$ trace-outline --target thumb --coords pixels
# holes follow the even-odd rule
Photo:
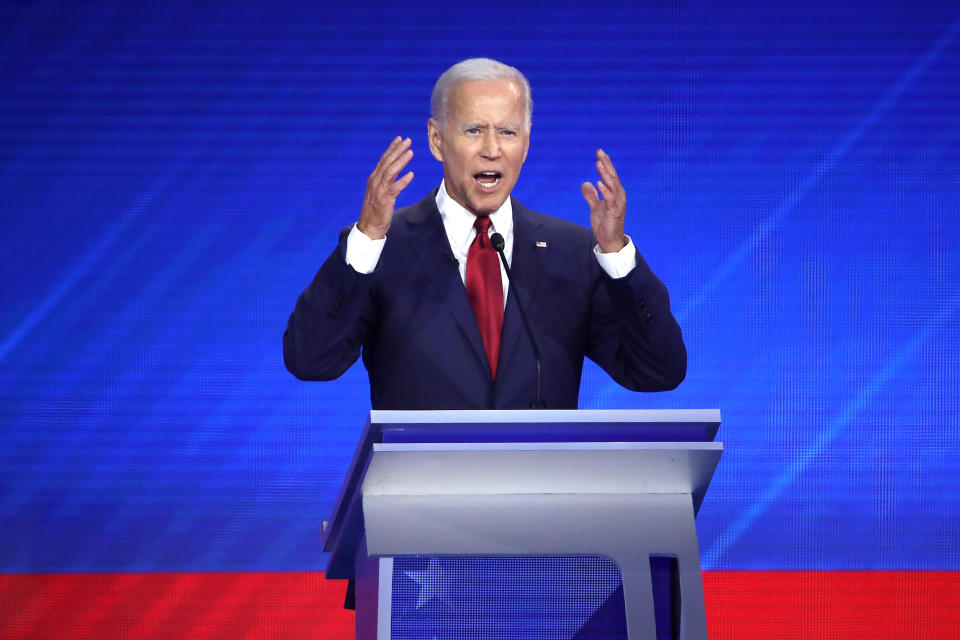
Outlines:
[[[592,209],[600,203],[600,199],[596,189],[592,183],[588,182],[581,183],[581,192],[591,209]]]

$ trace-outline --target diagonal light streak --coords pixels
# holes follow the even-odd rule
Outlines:
[[[682,324],[684,319],[705,301],[722,282],[753,253],[755,249],[769,234],[824,177],[833,170],[850,150],[886,113],[916,81],[928,67],[936,61],[947,47],[951,45],[960,33],[960,20],[958,20],[900,77],[857,123],[815,166],[754,231],[717,269],[676,315],[677,320]]]
[[[960,296],[952,300],[939,314],[930,319],[848,404],[831,419],[812,444],[805,449],[783,473],[776,477],[739,517],[716,539],[704,558],[704,569],[730,548],[809,465],[855,418],[866,404],[872,399],[946,321],[960,305]],[[751,254],[756,246],[830,170],[834,168],[850,149],[891,107],[960,34],[960,21],[956,21],[884,95],[785,199],[754,232],[721,266],[692,299],[678,316],[685,315],[701,304],[719,283]]]
[[[159,186],[142,195],[107,231],[100,239],[65,276],[57,285],[19,324],[0,344],[0,365],[20,343],[63,299],[93,268],[103,256],[153,201],[160,190]]]
[[[796,206],[844,157],[849,151],[885,114],[922,74],[960,35],[960,20],[958,20],[902,75],[841,140],[828,151],[824,157],[785,198],[734,251],[674,315],[678,323],[683,326],[687,317],[709,298],[721,283],[754,253],[755,249]],[[608,379],[590,404],[596,407],[604,407],[609,398],[621,388]]]
[[[803,450],[800,454],[780,475],[776,477],[737,519],[718,537],[705,555],[704,569],[710,568],[711,561],[720,557],[742,536],[784,491],[846,428],[869,402],[888,384],[911,359],[937,332],[960,307],[960,295],[956,295],[936,316],[929,319],[853,398],[828,422],[826,427],[818,434],[815,441]]]

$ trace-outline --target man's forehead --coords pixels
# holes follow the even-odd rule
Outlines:
[[[461,81],[453,85],[450,89],[451,93],[459,92],[463,93],[494,94],[510,93],[520,98],[522,94],[522,89],[518,81],[513,78],[497,78],[495,79],[474,79]]]
[[[460,115],[483,112],[493,109],[501,112],[505,110],[518,112],[514,114],[502,114],[514,118],[522,118],[524,108],[522,91],[515,81],[511,79],[499,79],[497,80],[473,80],[460,83],[451,88],[448,106],[449,115],[456,113]]]

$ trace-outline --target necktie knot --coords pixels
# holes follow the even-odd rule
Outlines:
[[[488,234],[491,223],[490,219],[486,216],[481,217],[477,216],[475,220],[474,224],[481,247],[486,248],[489,246],[489,236]]]

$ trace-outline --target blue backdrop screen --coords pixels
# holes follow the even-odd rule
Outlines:
[[[459,59],[485,54],[517,66],[529,76],[535,103],[531,150],[514,195],[534,209],[589,224],[578,184],[594,178],[594,149],[608,150],[628,190],[628,232],[669,291],[690,353],[688,378],[675,392],[630,394],[590,364],[581,391],[581,408],[722,408],[726,453],[698,520],[705,568],[960,569],[960,443],[960,10],[946,2],[814,2],[653,2],[635,6],[572,2],[436,7],[427,3],[354,3],[330,11],[317,3],[229,3],[0,2],[0,214],[0,572],[298,570],[323,568],[319,523],[328,516],[370,404],[365,373],[359,363],[336,383],[299,383],[282,366],[280,337],[296,298],[334,246],[338,230],[357,218],[367,176],[394,135],[413,137],[415,178],[399,204],[417,202],[442,177],[425,141],[430,92],[437,75]]]

